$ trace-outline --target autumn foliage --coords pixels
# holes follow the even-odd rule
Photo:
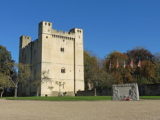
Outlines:
[[[142,48],[137,48],[130,50],[125,53],[122,53],[117,51],[113,52],[108,55],[103,59],[99,59],[95,56],[94,56],[90,54],[88,52],[86,57],[86,52],[84,55],[85,71],[85,80],[87,84],[88,80],[95,82],[95,80],[98,84],[98,87],[108,87],[112,85],[113,84],[130,83],[134,83],[135,82],[139,84],[146,84],[159,83],[160,81],[160,59],[157,59],[157,56],[154,56],[151,52],[146,49]],[[89,55],[91,59],[87,61],[86,58],[89,57]],[[87,69],[89,69],[90,73],[89,73]],[[96,73],[96,77],[95,79],[95,75]],[[90,75],[91,77],[88,76]],[[89,63],[90,61],[90,65]]]

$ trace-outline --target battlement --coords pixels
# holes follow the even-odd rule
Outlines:
[[[69,32],[58,30],[56,30],[52,28],[52,23],[51,22],[43,21],[39,23],[39,35],[42,34],[52,34],[67,35],[72,35],[70,36],[77,34],[82,34],[83,32],[83,30],[78,28],[74,28],[68,31]]]
[[[50,34],[52,30],[52,23],[50,22],[43,21],[39,23],[38,31],[38,35],[45,34]]]
[[[73,33],[68,32],[60,31],[53,29],[52,30],[51,34],[54,35],[62,36],[71,37],[75,37],[75,34]]]
[[[69,35],[70,35],[70,33],[66,31],[64,31],[52,29],[52,33],[62,34]]]
[[[31,37],[29,36],[22,35],[21,37],[20,35],[20,46],[18,47],[22,48],[26,47],[31,41]]]
[[[70,30],[69,33],[79,33],[79,34],[83,33],[83,30],[79,28],[74,28]]]
[[[45,21],[41,21],[39,24],[39,27],[43,26],[47,26],[52,28],[52,23],[50,22]]]
[[[70,30],[68,31],[70,32],[56,30],[54,29],[52,29],[53,34],[54,33],[66,35],[75,35],[77,33],[81,34],[82,32],[83,34],[83,30],[78,28],[74,28]]]

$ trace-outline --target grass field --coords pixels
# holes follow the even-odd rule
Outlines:
[[[62,97],[15,97],[17,98],[13,97],[5,97],[5,99],[10,100],[35,100],[50,101],[101,101],[108,100],[112,100],[112,97],[110,96],[66,96]],[[160,96],[140,96],[140,99],[157,100],[160,100]]]
[[[140,99],[144,99],[153,100],[160,100],[160,96],[140,96]]]
[[[7,97],[4,99],[11,100],[37,100],[52,101],[95,101],[106,100],[110,100],[113,98],[110,96],[65,96],[61,97],[16,97],[18,98],[11,97]]]

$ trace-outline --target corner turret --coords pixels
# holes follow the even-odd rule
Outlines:
[[[76,41],[74,42],[79,43],[83,43],[83,30],[79,28],[74,28],[70,30],[69,33],[71,33],[75,34]]]
[[[31,41],[31,37],[22,35],[20,38],[20,46],[18,47],[22,48],[26,47]]]
[[[52,23],[50,22],[43,21],[39,23],[39,26],[38,31],[39,29],[38,33],[39,35],[44,34],[50,34],[52,30]]]

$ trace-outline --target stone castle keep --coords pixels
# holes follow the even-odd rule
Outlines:
[[[83,91],[84,89],[84,74],[83,51],[83,30],[81,29],[76,28],[72,29],[68,32],[56,31],[58,30],[52,29],[52,24],[53,23],[44,21],[39,23],[38,34],[38,39],[32,41],[30,36],[22,36],[20,37],[19,60],[20,63],[28,64],[30,65],[31,73],[30,79],[24,84],[20,84],[19,87],[19,91],[20,95],[24,95],[28,96],[31,95],[35,95],[37,94],[41,96],[55,96],[64,94],[67,95],[75,95],[77,91]]]

